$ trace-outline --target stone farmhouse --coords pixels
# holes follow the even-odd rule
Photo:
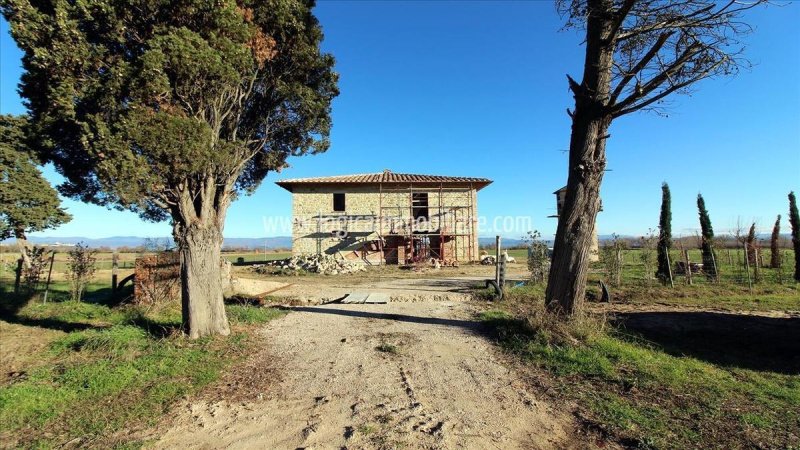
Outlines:
[[[408,264],[436,259],[444,264],[479,260],[478,235],[477,192],[491,183],[490,179],[478,178],[395,173],[386,170],[376,173],[282,180],[275,183],[292,193],[293,222],[292,229],[292,254],[312,254],[319,253],[336,254],[351,260],[361,259],[370,264]]]

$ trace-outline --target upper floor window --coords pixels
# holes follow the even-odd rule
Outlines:
[[[333,193],[333,212],[345,212],[345,193]]]
[[[412,207],[414,219],[421,219],[419,218],[429,219],[429,212],[428,193],[412,193]]]

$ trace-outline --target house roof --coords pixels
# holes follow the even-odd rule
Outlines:
[[[277,181],[276,184],[292,192],[292,187],[298,185],[333,184],[364,185],[388,183],[391,184],[456,184],[460,185],[469,184],[473,185],[478,190],[490,184],[492,180],[484,178],[432,175],[397,173],[391,172],[389,169],[382,172],[362,174],[342,175],[322,177],[288,179]]]

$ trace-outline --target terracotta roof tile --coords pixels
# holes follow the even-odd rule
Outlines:
[[[376,173],[330,176],[324,177],[302,178],[289,179],[277,181],[276,184],[290,191],[292,186],[296,185],[319,184],[368,184],[391,183],[428,184],[432,183],[439,184],[461,184],[472,183],[479,189],[493,182],[486,178],[462,177],[434,175],[395,173],[385,169],[385,171]]]

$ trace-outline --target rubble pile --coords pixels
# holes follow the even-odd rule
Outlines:
[[[297,272],[302,271],[326,275],[330,275],[349,274],[359,272],[364,272],[367,270],[364,263],[359,261],[349,261],[338,258],[334,255],[322,254],[313,254],[309,255],[300,255],[281,260],[272,261],[262,265],[253,266],[257,272],[266,272],[271,268],[278,269],[282,272]]]

